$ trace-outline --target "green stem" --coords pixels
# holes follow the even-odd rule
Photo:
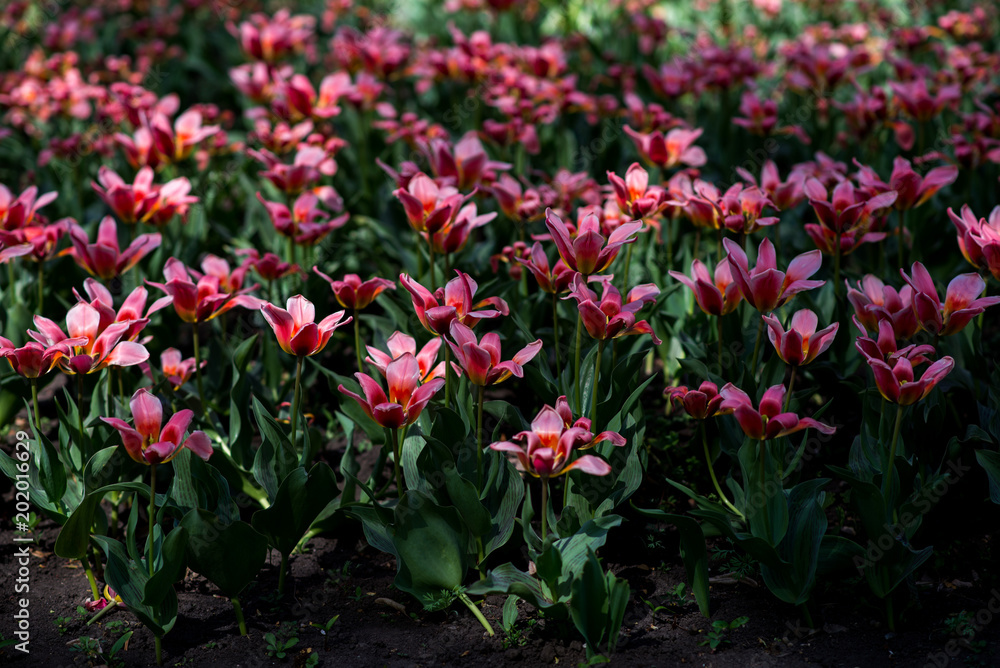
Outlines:
[[[429,289],[432,293],[435,289],[436,282],[435,273],[435,254],[432,236],[429,232],[428,238],[429,260],[429,275],[430,273]]]
[[[580,370],[582,341],[582,315],[578,313],[576,333],[576,344],[574,370],[575,372],[575,392],[576,410],[580,413],[582,413],[581,378]]]
[[[148,571],[151,578],[154,574],[154,535],[156,506],[155,502],[156,472],[156,464],[150,464],[150,499],[149,504],[147,560]]]
[[[552,304],[553,326],[553,338],[555,353],[555,357],[557,373],[558,374],[562,367],[561,368],[559,341],[558,326],[558,298],[556,293],[552,293]]]
[[[542,477],[541,480],[542,485],[541,504],[541,527],[541,536],[543,543],[547,536],[547,521],[548,499],[548,484],[549,482],[547,477]]]
[[[707,438],[707,427],[705,421],[701,420],[701,429],[703,449],[709,473],[716,492],[722,502],[725,506],[742,520],[744,516],[728,499],[721,489],[721,487],[714,471],[713,464]]]
[[[93,571],[86,557],[79,559],[83,567],[90,585],[93,598],[94,601],[99,601],[101,597]]]
[[[31,390],[35,427],[37,431],[37,436],[40,437],[41,429],[38,395],[38,382],[37,378],[31,378]]]
[[[287,566],[287,555],[282,552],[279,568],[278,595],[280,598],[284,594]]]
[[[794,388],[794,384],[796,376],[797,366],[792,366],[790,378],[789,383],[785,397],[783,405],[783,412],[787,412],[788,410],[790,400]]]
[[[902,209],[898,209],[898,233],[899,237],[898,242],[898,259],[900,267],[905,269],[906,265],[905,245],[906,215],[906,211]]]
[[[88,620],[86,625],[90,626],[115,610],[119,605],[117,601],[112,601],[101,609],[92,617]]]
[[[397,496],[401,498],[405,490],[402,470],[401,453],[401,445],[397,429],[390,429],[394,456],[394,477],[397,489]]]
[[[444,407],[448,407],[450,404],[450,380],[451,374],[450,347],[446,341],[444,341],[445,361],[444,371],[445,377],[445,384]]]
[[[478,608],[468,597],[464,592],[459,592],[458,597],[470,610],[476,618],[487,631],[490,637],[495,635],[494,630]]]
[[[195,367],[196,383],[200,401],[202,406],[203,413],[208,416],[208,408],[204,398],[203,383],[201,369],[201,354],[199,342],[198,328],[199,322],[193,323],[193,342],[195,362]]]
[[[477,450],[476,454],[477,458],[477,479],[480,488],[482,488],[483,482],[483,414],[485,386],[481,385],[478,388],[477,411]]]
[[[297,436],[297,427],[300,408],[301,373],[304,356],[297,356],[295,382],[294,388],[292,409],[291,418],[291,443],[293,448],[296,448]],[[305,461],[305,452],[303,458]]]
[[[717,352],[719,371],[720,375],[723,370],[723,325],[722,318],[720,315],[717,319]]]
[[[8,288],[10,292],[9,298],[10,297],[12,305],[16,306],[19,305],[19,299],[15,288],[16,280],[14,265],[14,260],[13,258],[7,262],[8,270]]]
[[[624,273],[621,294],[626,295],[628,291],[629,281],[629,274],[634,243],[634,242],[628,244],[626,252]]]
[[[836,233],[836,246],[834,254],[834,293],[835,303],[839,304],[840,288],[841,258],[841,233]]]
[[[762,316],[758,314],[759,319],[758,324],[754,349],[753,354],[751,367],[750,369],[752,374],[756,375],[756,369],[760,346],[764,322]]]
[[[718,263],[721,263],[723,260],[723,228],[720,226],[717,230],[717,253]]]
[[[356,352],[358,373],[364,373],[362,352],[361,351],[361,345],[358,314],[358,310],[354,309],[354,340]]]
[[[767,510],[767,492],[766,469],[766,461],[767,453],[766,448],[767,440],[759,440],[759,469],[760,481],[761,507],[756,509],[755,512],[761,512],[761,521],[764,527],[764,536],[768,544],[772,544],[772,538],[768,513]]]
[[[156,657],[156,662],[158,666],[162,666],[162,638],[159,636],[154,636],[155,653]]]
[[[85,439],[86,435],[84,430],[83,413],[83,374],[77,374],[77,398],[78,428],[81,435],[81,439]],[[83,447],[82,442],[80,447]]]
[[[239,599],[236,597],[231,597],[231,600],[240,631],[240,636],[247,636],[247,631],[246,626]]]
[[[601,366],[601,361],[603,349],[605,344],[605,340],[599,340],[597,354],[595,360],[594,375],[593,380],[591,410],[591,432],[597,434],[597,411],[599,388],[599,377]]]
[[[894,429],[889,454],[888,462],[884,472],[881,487],[881,492],[883,499],[887,501],[889,489],[893,475],[894,465],[902,419],[903,409],[903,405],[898,405]]]
[[[38,292],[38,305],[37,314],[43,314],[44,298],[44,261],[38,261],[38,278],[37,282]]]

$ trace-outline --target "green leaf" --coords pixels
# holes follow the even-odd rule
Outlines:
[[[461,585],[468,567],[467,561],[468,531],[457,509],[437,505],[432,497],[410,489],[401,498],[394,511],[393,540],[398,556],[395,583],[397,587],[413,595],[426,606],[438,599],[442,590],[451,591]]]
[[[167,588],[163,600],[156,605],[148,605],[143,603],[145,589],[149,579],[148,572],[142,563],[129,559],[124,547],[119,542],[104,536],[95,536],[94,540],[99,544],[106,554],[107,560],[105,575],[107,582],[121,598],[130,611],[157,637],[162,637],[171,630],[176,621],[177,611],[177,599],[173,588]]]
[[[182,527],[177,527],[171,531],[161,543],[159,554],[159,566],[144,588],[143,604],[155,607],[160,605],[169,595],[173,594],[173,584],[183,578],[186,570],[186,561],[185,556],[188,540],[188,532]]]
[[[287,476],[298,464],[298,458],[292,445],[280,426],[271,416],[257,398],[253,396],[253,411],[261,433],[262,443],[255,456],[252,468],[254,477],[267,493],[269,500],[273,502],[279,487]]]
[[[252,433],[249,416],[251,380],[247,373],[248,364],[259,335],[255,334],[237,346],[232,358],[233,379],[230,397],[229,424],[229,436],[228,445],[231,457],[245,471],[253,466],[253,454],[251,449]]]
[[[57,537],[54,548],[55,553],[59,556],[70,559],[83,559],[86,554],[98,505],[105,494],[112,491],[128,491],[137,492],[148,498],[150,493],[148,485],[137,483],[119,483],[99,488],[87,494],[69,518]]]
[[[34,422],[33,412],[31,403],[25,399],[25,405],[30,425],[41,447],[37,449],[37,458],[40,480],[48,498],[56,500],[62,499],[67,487],[67,478],[66,471],[59,459],[58,453],[51,442]]]
[[[704,533],[698,522],[687,516],[669,513],[656,509],[643,509],[633,506],[633,508],[646,517],[671,524],[678,528],[681,554],[688,580],[702,614],[706,617],[710,617],[710,602],[708,568],[708,555]]]
[[[267,538],[268,543],[285,555],[290,554],[315,519],[328,503],[336,497],[339,491],[333,471],[326,462],[318,462],[308,472],[302,467],[294,469],[285,477],[277,491],[272,505],[266,509],[258,511],[252,516],[252,526]]]
[[[214,514],[205,510],[193,509],[185,515],[179,525],[188,531],[187,557],[190,568],[212,582],[228,597],[236,597],[256,577],[267,558],[267,539],[245,522],[239,521],[226,525]]]
[[[977,461],[983,468],[987,474],[989,482],[990,498],[993,503],[1000,504],[1000,453],[986,450],[976,450],[975,453]]]

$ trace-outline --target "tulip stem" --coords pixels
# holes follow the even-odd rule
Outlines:
[[[36,435],[40,442],[41,428],[38,400],[38,382],[37,378],[31,378],[31,384],[32,400]]]
[[[296,447],[298,417],[300,408],[300,391],[302,367],[304,356],[297,356],[295,382],[294,388],[292,409],[291,418],[291,442],[293,449]],[[305,455],[302,460],[305,460]]]
[[[87,557],[85,557],[79,560],[83,567],[90,585],[93,598],[94,601],[99,601],[101,597],[94,574]]]
[[[460,599],[470,610],[476,618],[487,631],[490,637],[494,636],[495,633],[492,627],[475,604],[474,605],[465,593],[460,591],[458,595]]]
[[[277,591],[279,598],[284,594],[285,583],[287,568],[287,555],[282,552],[279,568],[279,574],[278,589]]]
[[[37,282],[38,294],[38,305],[37,314],[43,314],[44,296],[44,262],[40,260],[38,263],[38,278]]]
[[[246,626],[240,602],[237,597],[231,597],[231,600],[240,631],[240,636],[247,636],[247,631]]]
[[[599,381],[599,377],[601,366],[601,361],[603,349],[605,344],[605,340],[598,340],[598,348],[595,363],[592,387],[592,391],[591,412],[590,416],[591,420],[591,427],[590,429],[592,433],[597,433],[597,413]]]
[[[717,317],[717,355],[718,359],[719,373],[722,374],[723,368],[723,324],[721,315]]]
[[[834,295],[835,301],[839,309],[840,286],[841,260],[841,233],[836,233],[836,247],[834,253]]]
[[[628,293],[629,279],[629,272],[631,264],[632,253],[634,244],[634,242],[628,244],[625,257],[625,264],[621,294],[624,295]]]
[[[582,336],[582,314],[578,314],[576,333],[576,340],[575,363],[574,367],[575,371],[575,390],[576,410],[582,414],[581,379],[580,368],[581,358]]]
[[[404,492],[404,487],[402,471],[401,452],[401,446],[398,431],[395,429],[390,429],[394,456],[394,474],[397,490],[397,496],[401,498]]]
[[[429,281],[429,288],[432,293],[435,289],[435,255],[432,237],[432,234],[428,233],[429,267],[430,280]]]
[[[717,262],[721,264],[723,260],[723,239],[724,235],[722,226],[717,229],[717,242],[716,246],[717,254]]]
[[[208,409],[204,399],[203,384],[201,370],[201,355],[199,342],[198,329],[199,322],[193,323],[193,342],[195,362],[195,371],[197,388],[204,415],[208,416]]]
[[[547,520],[548,498],[548,477],[542,477],[541,480],[542,487],[541,502],[541,538],[544,544],[547,534]]]
[[[13,258],[7,262],[8,270],[8,288],[10,292],[9,298],[10,297],[12,305],[19,305],[18,295],[15,288],[16,278]]]
[[[361,345],[359,324],[358,313],[358,309],[354,309],[354,339],[357,361],[358,373],[364,373],[362,352],[361,351]]]
[[[752,360],[751,369],[751,373],[755,376],[763,328],[764,322],[762,316],[758,315],[759,319],[758,324],[755,343]]]
[[[480,489],[483,484],[483,414],[485,386],[478,386],[477,417],[477,477]]]
[[[883,473],[883,477],[881,487],[881,493],[884,501],[887,499],[893,475],[895,458],[902,420],[903,406],[898,405],[894,429],[890,447],[888,463]]]
[[[444,407],[447,408],[450,404],[450,375],[451,377],[450,368],[450,347],[446,341],[444,346],[445,358],[444,372],[445,382]]]
[[[709,473],[716,492],[724,505],[742,520],[744,516],[728,499],[722,491],[718,480],[713,468],[713,464],[707,438],[707,429],[705,420],[700,420],[700,426],[704,453]]]
[[[558,327],[558,299],[557,294],[553,291],[552,296],[553,333],[553,337],[557,375],[561,369]]]
[[[155,502],[156,468],[156,464],[150,464],[150,497],[148,515],[148,536],[147,559],[148,571],[151,578],[154,574],[154,535],[156,507]]]
[[[117,601],[113,600],[98,611],[88,620],[86,625],[90,626],[115,610],[119,605]]]
[[[83,410],[83,375],[78,373],[77,376],[77,402],[78,426],[82,441],[86,438],[84,429]],[[84,446],[81,442],[81,448]]]
[[[794,387],[794,384],[796,376],[797,366],[792,366],[791,373],[788,386],[783,405],[782,412],[787,412]]]

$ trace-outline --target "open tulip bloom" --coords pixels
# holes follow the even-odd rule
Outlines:
[[[88,303],[77,303],[67,313],[66,320],[68,335],[54,322],[40,315],[35,316],[34,323],[38,331],[28,331],[32,338],[48,347],[62,343],[70,347],[70,353],[59,360],[60,367],[66,374],[89,374],[103,369],[108,366],[133,366],[146,361],[150,355],[143,345],[124,339],[132,327],[132,321],[110,323],[102,329],[101,313]]]
[[[606,240],[601,233],[600,221],[596,215],[588,214],[581,220],[575,237],[571,238],[567,226],[551,209],[547,209],[545,222],[561,257],[568,267],[586,276],[603,272],[613,262],[622,246],[636,241],[636,236],[643,227],[642,221],[635,221],[619,225]]]
[[[722,364],[723,334],[721,318],[736,309],[742,299],[740,289],[734,280],[728,259],[724,259],[717,264],[713,276],[701,260],[696,259],[691,262],[691,278],[671,269],[668,274],[692,290],[699,308],[706,314],[717,318],[717,355],[720,368]]]
[[[745,435],[754,440],[773,440],[809,428],[814,428],[825,434],[833,434],[836,430],[832,427],[807,417],[801,418],[796,414],[782,411],[786,390],[785,385],[775,385],[766,390],[759,404],[759,408],[755,408],[750,396],[729,382],[720,392],[723,398],[720,411],[732,411]]]
[[[442,337],[433,337],[418,353],[415,338],[398,331],[392,334],[387,341],[388,354],[371,346],[367,346],[368,357],[364,360],[377,368],[384,377],[388,365],[393,361],[407,354],[414,356],[418,364],[421,382],[425,383],[436,378],[443,378],[445,373],[445,362],[437,363],[437,358],[442,342]],[[452,362],[452,369],[459,375],[461,369]]]
[[[913,289],[909,285],[905,285],[898,291],[891,286],[886,286],[878,277],[868,274],[858,284],[858,289],[854,289],[845,281],[847,288],[847,297],[854,310],[858,322],[865,331],[879,332],[879,322],[884,319],[890,320],[897,339],[905,340],[913,337],[919,327],[912,304]]]
[[[358,371],[363,372],[362,353],[358,312],[371,304],[377,296],[386,290],[395,290],[396,284],[391,280],[376,277],[363,281],[355,274],[346,274],[342,280],[335,280],[325,274],[314,266],[313,271],[329,283],[338,302],[343,308],[353,310],[355,349]]]
[[[768,327],[768,336],[780,359],[787,364],[793,366],[803,366],[809,364],[820,354],[827,350],[832,343],[839,328],[839,323],[835,323],[817,332],[818,318],[814,312],[808,309],[803,309],[796,312],[792,317],[788,332],[783,328],[780,322],[773,314],[762,317]]]
[[[949,216],[956,228],[959,249],[968,262],[978,269],[987,269],[996,280],[1000,281],[1000,205],[994,207],[988,218],[977,218],[967,204],[962,207],[960,216],[956,215],[952,209],[948,209]]]
[[[117,225],[113,217],[107,216],[99,224],[97,238],[95,244],[90,244],[86,233],[77,225],[70,226],[69,235],[73,246],[60,253],[72,256],[75,262],[89,273],[103,280],[109,280],[119,276],[135,266],[140,260],[159,246],[161,242],[161,235],[157,233],[138,235],[123,253],[120,249],[117,232]]]
[[[934,336],[948,336],[959,332],[974,318],[980,314],[988,307],[1000,303],[1000,297],[980,297],[987,286],[983,278],[975,273],[962,274],[952,279],[947,288],[945,302],[942,304],[932,278],[922,263],[914,262],[909,276],[900,268],[900,273],[913,290],[913,309],[920,327]]]

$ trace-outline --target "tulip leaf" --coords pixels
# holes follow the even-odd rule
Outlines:
[[[990,498],[993,503],[1000,504],[1000,453],[986,450],[976,450],[975,454],[977,461],[983,468],[986,471],[989,482]]]
[[[158,565],[154,574],[144,586],[142,604],[154,607],[161,605],[164,600],[174,592],[173,587],[175,582],[183,578],[186,571],[186,551],[190,535],[184,527],[175,527],[166,537],[161,540],[158,552]]]
[[[432,497],[414,490],[408,490],[394,509],[393,542],[398,554],[395,583],[398,588],[411,594],[429,609],[440,609],[442,591],[451,592],[462,585],[468,566],[467,547],[469,543],[468,531],[457,508],[439,506]]]
[[[485,557],[507,543],[513,534],[515,521],[519,507],[525,495],[525,486],[513,464],[506,457],[494,456],[490,458],[490,474],[481,496],[483,502],[488,510],[491,527],[483,540]]]
[[[155,605],[144,604],[145,589],[150,578],[144,564],[130,559],[121,543],[104,536],[94,536],[94,540],[100,545],[107,557],[105,576],[107,582],[133,614],[157,637],[162,637],[173,628],[177,615],[177,598],[173,588],[166,587],[163,598]]]
[[[97,451],[88,461],[84,470],[84,483],[86,489],[94,489],[106,484],[110,479],[118,477],[121,466],[121,455],[122,449],[117,446],[111,446]],[[181,452],[187,452],[186,448]]]
[[[137,483],[118,483],[89,491],[68,519],[57,537],[54,548],[56,554],[64,558],[83,559],[86,554],[96,513],[101,500],[106,493],[113,491],[128,491],[137,492],[148,498],[150,493],[148,485]]]
[[[651,519],[671,524],[678,529],[680,540],[680,550],[689,584],[698,604],[701,614],[706,617],[710,617],[710,593],[708,571],[708,556],[705,537],[702,529],[698,522],[692,518],[684,515],[669,513],[656,509],[644,509],[636,507],[632,507],[641,514]]]
[[[65,494],[67,487],[67,478],[66,471],[59,459],[57,451],[47,436],[42,433],[39,427],[34,421],[34,415],[31,404],[26,399],[25,403],[30,427],[36,436],[37,446],[37,460],[41,485],[49,499],[60,500]]]
[[[232,357],[233,382],[230,394],[228,444],[230,455],[240,468],[247,470],[252,467],[254,459],[251,444],[253,435],[250,420],[250,400],[251,378],[247,372],[248,364],[258,338],[256,333],[238,346]]]
[[[266,561],[267,553],[267,539],[245,522],[239,521],[227,524],[218,516],[206,510],[192,509],[181,519],[180,526],[188,531],[187,558],[189,567],[213,583],[228,597],[236,597],[255,578]]]
[[[318,462],[307,473],[304,467],[294,468],[285,478],[278,489],[273,504],[266,509],[257,511],[252,518],[252,527],[265,536],[270,545],[286,556],[293,550],[317,516],[337,495],[339,491],[333,471],[326,462]]]
[[[256,397],[253,397],[253,411],[261,432],[262,442],[255,456],[252,469],[254,477],[267,493],[269,500],[273,502],[280,486],[285,478],[298,464],[298,458],[288,438]]]

